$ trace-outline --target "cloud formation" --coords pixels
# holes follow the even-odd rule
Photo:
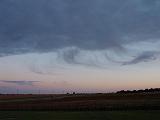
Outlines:
[[[59,62],[53,63],[57,60],[66,65],[79,65],[83,66],[106,67],[112,63],[127,65],[154,60],[157,53],[151,52],[146,52],[152,50],[141,50],[146,46],[141,47],[139,43],[143,42],[148,43],[155,43],[160,40],[160,1],[158,0],[99,0],[59,0],[29,0],[25,1],[19,0],[0,0],[0,58],[9,55],[13,55],[29,53],[54,53],[54,58],[52,62],[47,66],[51,69],[57,66],[61,66]],[[46,71],[41,70],[41,68],[33,65],[31,70],[41,74],[46,73]],[[140,47],[139,51],[135,53],[129,49],[133,43]],[[132,60],[128,59],[128,56],[134,56],[135,56]]]
[[[83,0],[79,1],[67,0],[29,0],[25,1],[17,0],[1,0],[0,3],[0,54],[1,56],[31,52],[45,52],[52,51],[56,49],[73,46],[83,49],[87,49],[92,50],[101,49],[124,50],[123,45],[127,43],[139,41],[146,41],[152,38],[159,38],[160,18],[160,4],[159,0],[149,1],[151,0],[106,0]]]
[[[1,80],[0,82],[9,83],[19,85],[26,85],[33,86],[35,82],[36,83],[40,81],[19,81],[5,80]]]
[[[153,61],[151,60],[156,60],[160,54],[160,52],[148,51],[150,52],[144,52],[141,54],[137,56],[133,59],[131,61],[125,62],[121,65],[130,65],[139,63],[144,62]]]

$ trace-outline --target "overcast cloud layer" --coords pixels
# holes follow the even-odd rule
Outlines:
[[[84,49],[94,53],[88,53],[90,54],[104,56],[109,60],[123,64],[123,65],[134,64],[144,61],[153,60],[159,55],[159,49],[153,50],[146,50],[155,46],[150,43],[158,43],[160,39],[160,1],[158,0],[1,0],[0,3],[0,56],[28,53],[29,52],[36,52],[40,53],[56,51],[62,49],[68,49],[62,53],[58,52],[61,58],[62,58],[69,63],[90,65],[91,63],[84,59],[84,61],[79,61],[76,56],[80,56]],[[118,61],[112,60],[111,55],[110,57],[102,50],[112,51],[118,54],[122,53],[130,56],[135,55],[133,59],[123,59],[122,61],[116,60]],[[137,42],[137,46],[142,42],[149,44],[147,49],[140,48],[137,52],[133,52],[134,50],[133,48],[130,52],[130,48],[125,46],[131,46]],[[105,54],[102,55],[98,53],[95,54],[95,50]],[[96,61],[97,57],[92,57],[92,61]],[[82,53],[81,59],[85,58],[86,52],[84,56]],[[94,63],[93,63],[92,65],[98,65]]]

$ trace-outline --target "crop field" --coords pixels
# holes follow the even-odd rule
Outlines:
[[[51,111],[0,111],[0,120],[159,120],[160,118],[160,111],[85,111],[67,112],[57,111],[59,112]]]
[[[0,110],[4,111],[5,110],[17,110],[23,110],[42,111],[46,111],[50,110],[55,111],[91,111],[106,110],[110,111],[115,110],[160,110],[160,93],[147,93],[127,94],[115,94],[109,93],[111,94],[58,94],[38,95],[0,95]]]
[[[121,94],[111,93],[109,94],[62,94],[34,95],[30,94],[26,95],[0,95],[0,120],[156,120],[160,119],[160,93],[147,93],[125,94]]]

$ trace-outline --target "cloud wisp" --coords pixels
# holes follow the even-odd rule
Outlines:
[[[147,62],[152,61],[158,59],[159,55],[160,57],[160,52],[148,51],[150,52],[144,52],[141,54],[137,56],[133,59],[129,61],[121,63],[123,64],[121,65],[130,65],[137,64],[143,62]]]
[[[7,83],[16,84],[17,85],[21,85],[34,86],[34,83],[40,82],[38,81],[24,81],[20,80],[22,81],[18,81],[12,80],[14,81],[10,80],[1,80],[0,82]]]

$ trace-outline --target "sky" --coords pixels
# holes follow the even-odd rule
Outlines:
[[[0,93],[55,93],[78,92],[113,92],[118,90],[156,88],[160,86],[160,35],[160,0],[0,0]]]

